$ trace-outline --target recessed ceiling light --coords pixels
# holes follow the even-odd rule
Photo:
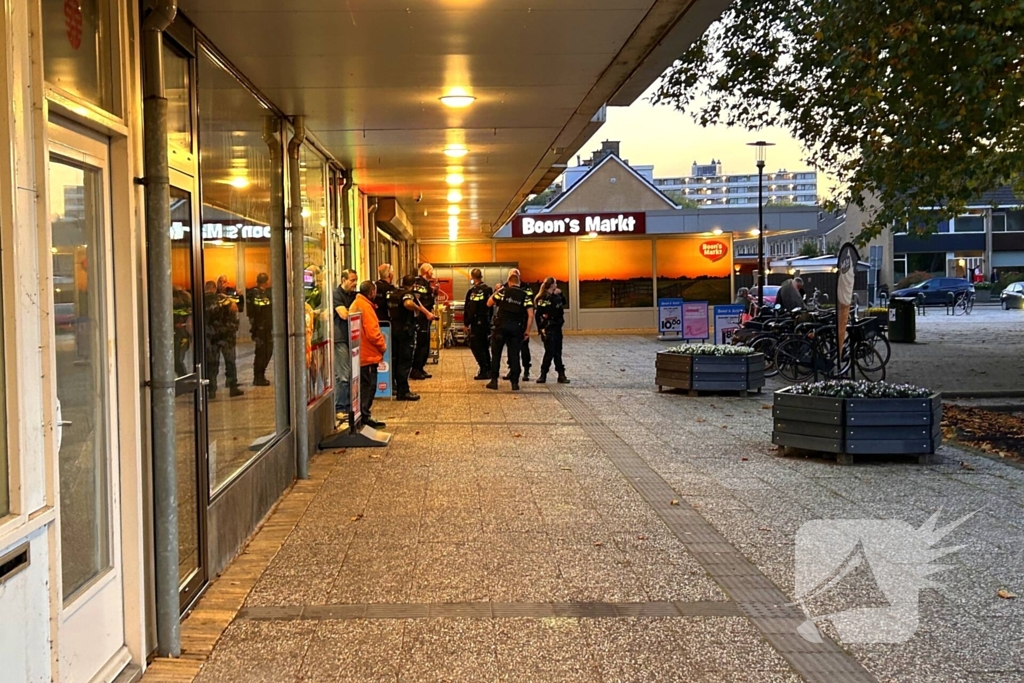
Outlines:
[[[301,215],[303,218],[307,218],[311,216],[311,211],[307,208],[303,208],[301,211]]]
[[[453,242],[457,241],[458,233],[458,227],[449,228],[449,240]]]
[[[236,176],[229,181],[230,185],[238,189],[243,189],[249,186],[249,182],[247,178],[242,176]]]
[[[443,150],[446,157],[453,158],[461,158],[466,156],[469,150],[465,146],[459,145],[450,145]]]
[[[464,180],[464,176],[460,174],[456,173],[451,173],[446,176],[446,181],[448,185],[453,186],[459,186],[463,184]]]
[[[475,102],[476,98],[470,95],[462,88],[455,88],[448,91],[445,95],[440,98],[440,101],[447,106],[453,108],[466,108]]]
[[[462,193],[458,190],[454,189],[448,192],[447,198],[450,203],[458,203],[462,201],[463,197]]]
[[[448,214],[451,216],[455,216],[459,215],[460,211],[459,206],[455,205],[450,205],[448,208]]]
[[[459,218],[452,216],[448,220],[449,229],[457,229],[459,226]]]

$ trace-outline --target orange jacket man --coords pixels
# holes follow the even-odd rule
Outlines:
[[[386,341],[381,331],[379,321],[373,302],[376,292],[375,284],[368,280],[360,283],[358,295],[349,310],[361,313],[360,378],[360,400],[361,424],[374,428],[383,428],[385,424],[372,418],[371,413],[372,405],[377,386],[378,365],[383,359],[383,355],[386,349]]]

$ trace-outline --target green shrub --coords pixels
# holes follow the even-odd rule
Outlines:
[[[901,289],[915,285],[925,281],[931,279],[932,275],[930,273],[922,271],[916,271],[901,279],[896,285],[895,289]]]
[[[982,291],[991,290],[995,288],[997,284],[985,281],[984,281],[980,282],[974,283],[974,286],[977,291]]]
[[[998,282],[993,285],[991,289],[993,295],[997,295],[1010,284],[1018,282],[1024,281],[1024,273],[1014,272],[1008,272],[1000,275]]]

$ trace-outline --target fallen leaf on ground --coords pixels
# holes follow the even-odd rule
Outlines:
[[[768,405],[766,404],[761,406],[761,408],[765,410],[769,410],[772,409],[772,405]]]
[[[706,421],[705,419],[701,418],[697,418],[696,417],[695,422],[702,423]]]
[[[741,457],[741,461],[747,461],[750,459],[747,457]]]
[[[420,431],[418,430],[417,429],[414,433],[414,435],[420,435]]]
[[[670,505],[677,506],[679,505],[679,501],[675,499],[673,499],[672,501],[671,499]]]
[[[1012,599],[1016,599],[1017,595],[1013,593],[1006,589],[1000,589],[997,593],[998,597],[1009,600]]]
[[[595,548],[596,547],[602,547],[603,545],[604,544],[600,541],[598,541],[594,543]]]
[[[647,536],[640,535],[642,536],[637,536],[637,539],[640,540],[647,540]]]
[[[769,532],[773,531],[773,529],[769,527],[763,526],[762,526],[758,528],[760,531]]]
[[[363,514],[358,514],[356,515],[351,517],[351,521],[357,521],[363,518]]]
[[[722,430],[723,429],[727,429],[729,428],[728,425],[721,425]]]
[[[964,461],[960,461],[960,467],[965,470],[972,471],[974,471],[976,468],[972,465]]]
[[[521,433],[514,433],[513,436],[515,438],[519,438],[522,436]]]

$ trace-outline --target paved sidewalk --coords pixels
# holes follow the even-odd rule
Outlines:
[[[446,350],[432,380],[415,384],[424,399],[417,404],[380,402],[374,412],[396,436],[389,449],[322,454],[315,462],[316,481],[298,485],[236,563],[258,579],[231,581],[242,609],[215,616],[228,624],[196,681],[1011,681],[1024,679],[1024,603],[995,596],[1000,587],[1024,594],[1024,471],[944,447],[937,465],[883,464],[842,468],[824,460],[778,457],[770,444],[770,397],[700,398],[655,393],[653,378],[654,353],[664,345],[642,336],[568,336],[565,353],[572,386],[524,384],[521,393],[485,391],[468,350]],[[795,634],[804,617],[794,606],[794,536],[803,523],[819,519],[898,518],[917,527],[941,508],[941,525],[969,512],[977,514],[938,545],[964,545],[960,553],[943,559],[952,569],[933,577],[948,586],[947,595],[922,591],[920,628],[912,640],[898,645],[813,645]],[[878,604],[868,573],[856,572],[811,607],[815,614]],[[209,593],[224,589],[222,577]]]

